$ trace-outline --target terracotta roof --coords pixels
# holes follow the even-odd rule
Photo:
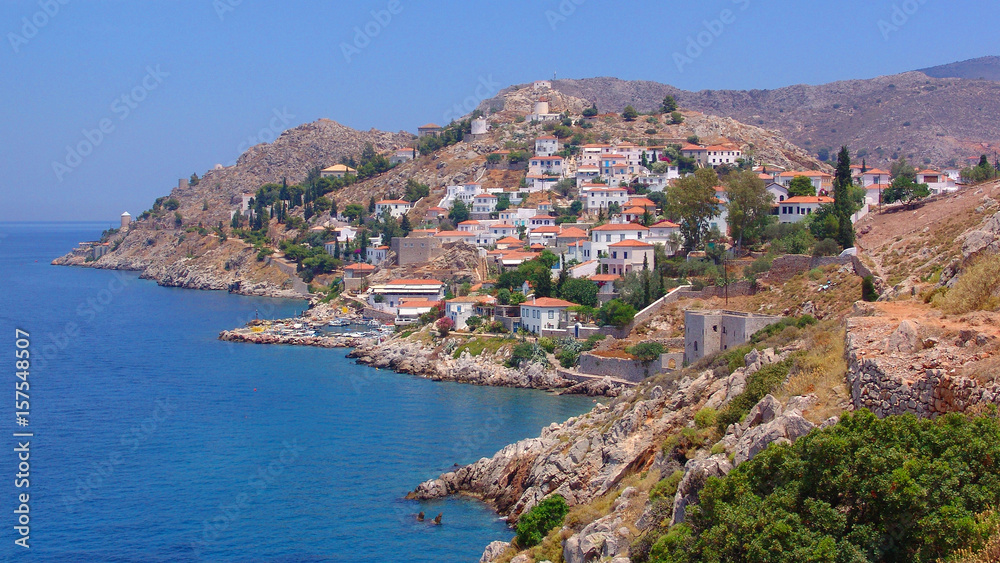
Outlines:
[[[643,241],[633,240],[625,240],[609,245],[609,247],[623,247],[627,248],[646,247],[652,247],[653,245]]]
[[[477,225],[481,223],[477,220],[467,220],[459,223],[459,225]]]
[[[529,249],[534,250],[544,250],[545,246],[539,243],[535,243],[535,244],[530,245]]]
[[[523,244],[523,241],[514,237],[506,237],[496,241],[496,244],[503,244],[507,245],[514,244]]]
[[[376,201],[376,205],[397,204],[402,204],[409,205],[410,203],[406,201],[402,200],[382,200],[377,202]]]
[[[523,306],[532,306],[553,308],[562,307],[567,307],[576,306],[576,304],[571,302],[559,299],[546,297],[542,297],[540,298],[536,298],[531,301],[527,301],[521,304]]]
[[[891,173],[887,171],[879,169],[875,168],[877,169],[871,169],[864,173],[870,175],[887,175],[885,176],[891,175]]]
[[[460,231],[455,230],[451,231],[443,231],[439,232],[434,235],[436,237],[476,237],[475,233],[473,233],[466,231]]]
[[[653,225],[652,228],[679,228],[679,225],[668,220],[664,220]]]
[[[597,282],[609,282],[614,281],[620,279],[620,275],[608,274],[596,274],[589,277],[590,280]]]
[[[499,197],[493,194],[479,194],[474,197],[476,198],[489,198],[496,199]]]
[[[564,160],[563,157],[557,156],[534,156],[529,160]]]
[[[418,129],[440,128],[442,127],[438,125],[433,123],[429,123],[422,126],[418,127]]]
[[[562,230],[559,234],[559,238],[570,238],[574,237],[579,238],[587,238],[587,233],[582,229],[575,227],[567,227]]]
[[[655,203],[647,198],[641,197],[631,198],[629,201],[629,205],[640,206],[655,206]]]
[[[428,208],[428,211],[448,211],[447,209],[442,207],[436,206]]]
[[[545,136],[540,136],[536,139],[539,140],[553,140],[557,138],[557,137],[549,135]]]
[[[642,215],[646,213],[646,209],[642,207],[632,207],[626,210],[622,213],[629,214]]]
[[[631,224],[606,224],[593,228],[592,231],[648,231],[649,229],[643,225]]]
[[[436,307],[440,307],[443,302],[439,301],[412,299],[408,300],[401,300],[399,307],[416,308],[420,308],[427,307],[431,308]]]
[[[543,226],[531,230],[530,232],[533,234],[540,233],[559,233],[560,229],[558,226]]]
[[[375,270],[376,268],[375,266],[370,264],[364,263],[355,263],[344,267],[345,270]]]
[[[921,175],[941,175],[942,173],[937,171],[926,169],[916,173],[916,174]]]

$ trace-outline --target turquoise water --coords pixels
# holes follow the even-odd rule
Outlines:
[[[5,559],[36,561],[477,561],[486,543],[513,535],[489,508],[466,498],[420,503],[401,498],[419,482],[492,453],[514,440],[537,435],[542,427],[589,410],[592,399],[553,396],[540,392],[435,382],[360,366],[344,358],[344,351],[225,343],[215,338],[220,330],[240,325],[257,312],[263,317],[286,317],[304,309],[304,303],[160,287],[133,274],[51,266],[48,262],[81,241],[97,237],[103,225],[0,224],[0,356],[9,358],[0,378],[0,427],[4,432],[0,462]],[[31,334],[30,413],[30,488],[15,489],[16,457],[14,399],[14,328],[26,329]],[[30,550],[15,546],[15,497],[30,492]],[[443,512],[443,527],[415,522],[415,514],[421,510],[432,516]]]

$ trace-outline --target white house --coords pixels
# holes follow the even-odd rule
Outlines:
[[[599,187],[594,187],[584,190],[583,194],[586,202],[586,208],[588,212],[595,213],[601,209],[607,209],[611,203],[616,203],[620,206],[625,205],[628,201],[629,195],[627,189],[619,187],[609,187],[598,184]]]
[[[730,145],[712,145],[705,148],[705,154],[706,164],[711,166],[730,165],[735,165],[738,160],[742,158],[742,154],[741,150],[734,146]]]
[[[529,220],[529,228],[533,230],[540,227],[548,227],[556,225],[555,221],[555,217],[547,214],[540,214],[536,215]]]
[[[491,303],[495,301],[495,298],[488,296],[465,296],[451,299],[445,302],[445,316],[454,321],[454,328],[458,330],[465,330],[469,327],[466,322],[469,317],[475,315],[477,305],[484,303]]]
[[[538,156],[552,156],[559,152],[559,142],[557,137],[553,136],[541,136],[536,139],[535,146],[535,154]]]
[[[405,299],[396,307],[396,314],[395,325],[404,325],[411,324],[418,321],[420,316],[429,312],[436,307],[440,308],[442,304],[440,300],[409,299]]]
[[[779,202],[783,201],[788,198],[788,187],[776,182],[769,182],[766,187],[767,191],[772,194],[774,201]]]
[[[528,175],[562,176],[564,171],[565,159],[559,156],[534,156],[529,159]]]
[[[471,207],[475,196],[484,192],[481,185],[477,183],[466,183],[468,184],[446,186],[446,195],[438,206],[450,209],[454,201],[459,200],[463,201],[466,205]]]
[[[495,211],[498,200],[498,196],[488,193],[481,194],[478,194],[473,198],[472,213],[483,213],[487,214]]]
[[[516,227],[523,226],[528,226],[530,219],[536,215],[537,213],[535,209],[527,208],[516,208],[499,212],[499,218],[501,222],[513,225]]]
[[[534,298],[521,304],[521,326],[533,334],[541,334],[541,330],[555,330],[565,327],[568,322],[568,308],[576,304],[560,299],[543,297],[544,298]]]
[[[595,165],[581,165],[576,168],[575,176],[578,189],[583,185],[591,183],[600,176],[600,168]]]
[[[378,265],[382,264],[386,261],[389,248],[390,247],[382,245],[371,248],[368,249],[368,261],[372,264]]]
[[[393,218],[399,218],[408,213],[412,207],[412,203],[402,200],[382,200],[376,202],[375,209],[375,215],[380,217],[384,213],[388,212]]]
[[[778,175],[777,181],[786,188],[790,187],[791,182],[795,177],[802,176],[809,178],[817,192],[822,190],[828,193],[832,191],[833,187],[833,176],[827,173],[819,171],[803,171],[799,172],[784,172]]]
[[[956,181],[944,173],[931,170],[923,170],[916,173],[916,183],[922,183],[927,184],[932,194],[937,194],[955,191],[957,187]]]
[[[891,183],[891,173],[888,171],[875,168],[867,171],[862,176],[862,185],[866,187],[873,184],[887,184]]]
[[[682,241],[682,237],[680,233],[680,225],[667,220],[664,220],[650,226],[646,241],[652,244],[662,244],[666,253],[672,255],[678,251]]]
[[[822,205],[835,202],[833,198],[825,196],[796,196],[779,203],[779,222],[784,223],[793,223],[798,222],[814,212]]]
[[[670,165],[667,172],[662,174],[654,174],[647,172],[642,172],[639,177],[639,182],[646,184],[649,190],[655,192],[664,192],[672,180],[680,178],[679,167],[675,165]]]
[[[601,267],[607,274],[624,275],[630,272],[643,269],[644,264],[647,268],[654,268],[654,246],[648,242],[636,240],[625,240],[609,245],[607,256],[600,258]]]
[[[583,244],[583,255],[577,259],[582,260],[598,259],[613,243],[628,240],[644,240],[648,236],[649,228],[644,226],[632,223],[622,224],[614,224],[610,223],[596,227],[591,230],[591,238]]]
[[[516,226],[503,222],[492,225],[489,228],[489,232],[499,239],[518,235],[518,230]]]
[[[457,226],[457,230],[466,232],[471,233],[476,233],[486,229],[481,222],[477,220],[467,220],[460,222]]]

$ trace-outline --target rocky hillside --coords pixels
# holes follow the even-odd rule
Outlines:
[[[926,157],[930,164],[941,166],[996,149],[1000,136],[1000,83],[992,81],[1000,72],[1000,62],[991,58],[931,69],[863,80],[850,80],[815,86],[798,85],[772,90],[729,90],[689,92],[651,81],[625,81],[614,78],[599,78],[553,81],[553,88],[567,95],[596,102],[601,111],[619,111],[629,103],[641,111],[657,108],[665,95],[674,95],[682,108],[727,117],[778,132],[796,145],[817,156],[822,148],[834,154],[840,146],[847,145],[856,151],[864,150],[869,164],[883,164],[897,156],[905,156],[921,164]]]

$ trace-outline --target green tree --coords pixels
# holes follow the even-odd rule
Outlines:
[[[789,197],[810,196],[816,196],[816,189],[811,179],[806,176],[795,176],[791,181],[788,190]]]
[[[361,205],[356,203],[353,203],[346,206],[343,212],[344,217],[350,221],[354,221],[360,218],[364,213],[364,209]]]
[[[371,196],[368,205],[368,213],[374,213],[376,209],[376,201],[374,197],[375,196]]]
[[[660,358],[660,355],[664,353],[665,349],[661,342],[647,341],[628,347],[626,351],[640,361],[648,363]]]
[[[499,194],[497,199],[496,210],[498,212],[507,210],[510,206],[510,197],[508,193],[504,193]]]
[[[461,199],[456,199],[453,203],[448,215],[455,225],[469,219],[470,213],[467,205]]]
[[[718,177],[713,169],[709,168],[696,169],[696,173],[682,178],[666,189],[667,214],[670,219],[679,222],[686,250],[694,250],[700,248],[709,231],[709,221],[718,214],[719,206],[714,188],[718,183]]]
[[[891,176],[895,179],[904,178],[908,179],[912,182],[916,182],[916,169],[909,163],[905,157],[900,157],[899,159],[892,163],[890,168]]]
[[[677,111],[673,111],[675,112],[671,112],[671,124],[678,125],[684,123],[684,118],[682,114]]]
[[[744,241],[754,243],[760,240],[771,219],[771,211],[774,198],[772,194],[767,191],[764,181],[758,177],[758,174],[750,170],[739,170],[729,174],[725,181],[727,197],[728,221],[732,236],[736,241],[736,246],[741,249]]]
[[[634,121],[638,117],[638,113],[635,108],[631,105],[627,105],[623,110],[622,117],[627,121]]]
[[[598,303],[598,288],[597,284],[590,280],[585,278],[569,278],[560,286],[560,295],[562,299],[581,305],[592,307],[596,307]]]
[[[666,95],[661,104],[661,113],[668,114],[673,112],[677,110],[678,106],[675,98],[671,95]]]
[[[598,109],[595,102],[591,107],[584,110],[582,114],[585,117],[594,117],[598,115]]]
[[[853,213],[853,206],[850,196],[850,188],[853,182],[850,164],[850,156],[849,149],[845,146],[840,149],[834,183],[834,206],[838,223],[838,236],[832,237],[844,248],[854,247],[854,232],[851,217]],[[816,237],[821,239],[826,237]]]
[[[906,176],[895,178],[889,188],[883,191],[883,202],[890,204],[898,201],[903,202],[909,206],[915,201],[922,198],[928,197],[930,194],[929,186],[925,183],[917,184],[912,181]]]
[[[402,236],[406,236],[412,231],[412,227],[408,215],[404,214],[400,223],[399,226],[402,232]]]
[[[404,198],[408,201],[414,202],[424,197],[429,196],[430,188],[427,184],[423,184],[410,177],[407,181]]]
[[[618,299],[612,299],[601,306],[598,316],[602,325],[609,325],[618,328],[623,328],[632,322],[637,311],[633,306]]]

